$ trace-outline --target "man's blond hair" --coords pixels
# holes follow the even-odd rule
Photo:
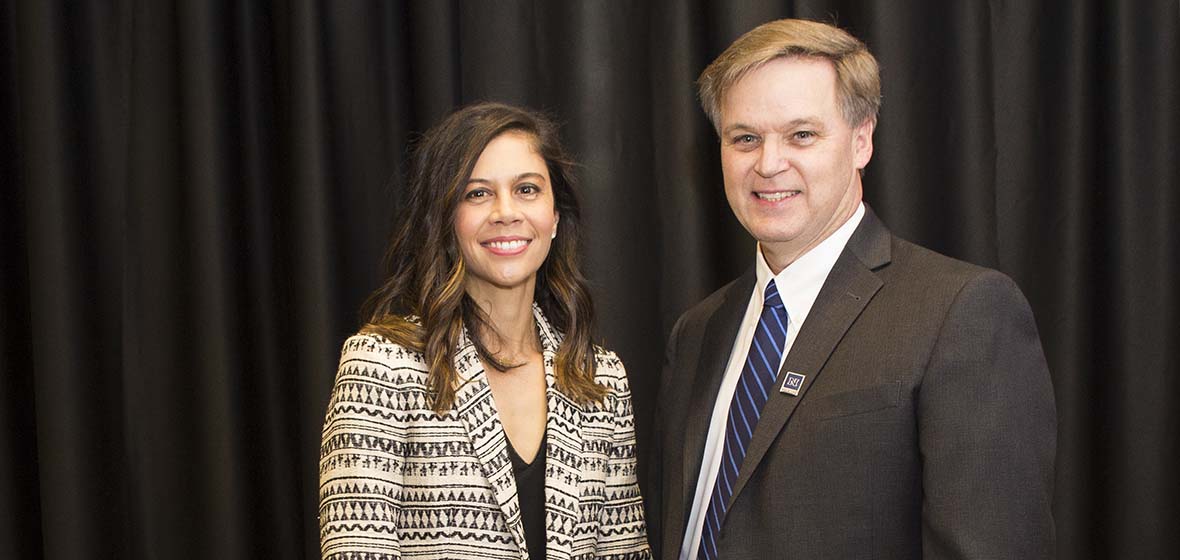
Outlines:
[[[849,125],[855,127],[870,119],[876,121],[880,105],[880,79],[877,61],[862,42],[845,31],[834,26],[814,21],[794,19],[782,19],[763,24],[744,34],[733,43],[704,70],[698,79],[698,92],[702,107],[719,133],[722,103],[729,88],[748,73],[775,59],[785,57],[804,57],[830,60],[835,70],[837,90],[843,116]]]

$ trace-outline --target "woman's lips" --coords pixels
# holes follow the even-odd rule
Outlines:
[[[502,256],[510,256],[522,253],[526,250],[531,240],[526,238],[516,237],[504,237],[500,238],[495,238],[481,242],[480,244],[494,254]]]

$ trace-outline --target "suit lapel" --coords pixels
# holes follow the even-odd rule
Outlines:
[[[881,287],[883,281],[872,271],[889,262],[889,232],[866,205],[866,213],[823,285],[776,379],[775,388],[781,387],[788,372],[796,372],[806,376],[797,396],[772,391],[755,429],[727,507],[729,509],[809,389],[820,376],[824,365],[849,328]]]
[[[572,556],[572,537],[580,510],[580,493],[578,489],[582,473],[579,463],[584,456],[582,435],[583,413],[582,407],[568,399],[556,388],[554,366],[556,353],[561,341],[561,334],[553,330],[538,308],[534,306],[534,314],[538,324],[543,350],[547,391],[548,415],[546,424],[547,442],[545,450],[546,464],[545,494],[546,554],[547,559],[565,560]]]
[[[756,274],[752,266],[728,290],[723,301],[708,320],[696,369],[692,378],[686,380],[691,388],[685,426],[682,486],[682,513],[674,522],[683,525],[692,506],[701,467],[704,448],[718,393],[739,327],[747,309],[756,278]],[[684,534],[682,530],[675,534]]]
[[[465,328],[454,360],[461,386],[457,392],[455,408],[458,416],[464,425],[474,453],[492,489],[496,501],[504,517],[509,531],[520,551],[526,548],[514,474],[508,452],[508,441],[492,398],[492,394],[485,371]]]

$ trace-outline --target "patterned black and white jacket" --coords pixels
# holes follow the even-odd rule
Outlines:
[[[358,334],[346,340],[323,430],[320,462],[319,515],[322,556],[325,560],[419,558],[527,559],[527,554],[508,444],[482,364],[465,333],[454,360],[462,384],[451,410],[440,416],[432,411],[427,396],[427,367],[422,356],[373,334]],[[534,307],[544,358],[548,402],[545,507],[547,554],[551,559],[649,559],[642,502],[636,479],[635,435],[630,391],[621,361],[612,351],[598,350],[596,381],[610,389],[603,402],[581,407],[554,388],[553,362],[562,335],[551,327],[538,308]]]

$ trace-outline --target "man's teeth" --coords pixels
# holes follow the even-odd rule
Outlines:
[[[487,243],[491,247],[500,250],[514,250],[522,248],[527,244],[527,240],[513,240],[511,241],[494,241]]]
[[[799,192],[797,191],[788,191],[786,192],[762,193],[755,193],[758,198],[768,201],[778,201],[793,196]]]

